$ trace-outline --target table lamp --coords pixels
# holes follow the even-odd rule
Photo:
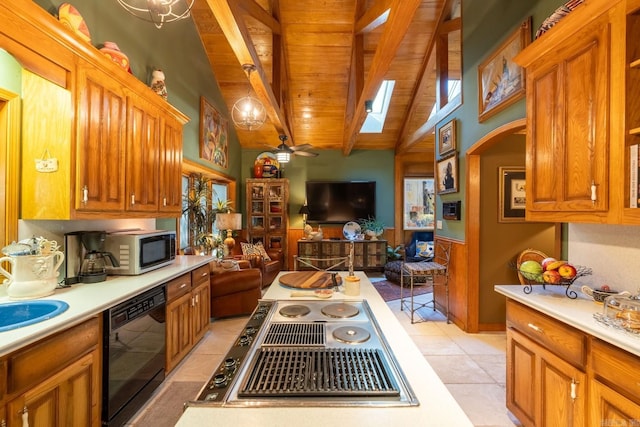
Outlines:
[[[234,230],[240,230],[242,227],[242,215],[239,213],[217,213],[216,218],[217,228],[220,230],[227,230],[227,236],[224,241],[225,246],[227,247],[230,254],[235,244],[235,240],[233,239],[232,232]]]
[[[307,218],[307,216],[310,212],[305,200],[305,204],[301,206],[301,207],[298,213],[302,215],[303,217],[303,229],[306,224]]]

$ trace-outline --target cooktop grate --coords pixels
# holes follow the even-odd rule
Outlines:
[[[264,339],[262,345],[275,346],[325,346],[325,325],[321,323],[271,323]]]
[[[238,393],[238,397],[273,397],[292,396],[303,397],[326,396],[336,397],[341,396],[397,396],[401,393],[393,380],[385,363],[381,351],[377,349],[361,349],[277,348],[260,348],[250,370]]]

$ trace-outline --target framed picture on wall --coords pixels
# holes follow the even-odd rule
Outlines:
[[[439,151],[438,149],[440,155],[446,155],[450,153],[455,152],[457,148],[456,133],[456,118],[443,125],[439,130],[439,145],[438,143]]]
[[[458,160],[457,153],[454,154],[437,161],[436,168],[437,192],[440,194],[454,193],[459,191],[458,180]]]
[[[523,97],[525,93],[525,70],[513,61],[513,58],[531,42],[531,17],[530,17],[478,66],[478,121],[482,122]]]
[[[435,205],[434,202],[435,199],[434,178],[404,178],[403,205],[403,230],[434,230]]]
[[[526,195],[526,190],[525,167],[499,167],[499,222],[525,222]]]
[[[223,168],[228,168],[228,121],[203,97],[201,97],[200,120],[200,157],[213,163]]]

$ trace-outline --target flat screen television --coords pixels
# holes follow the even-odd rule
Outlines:
[[[324,223],[344,223],[362,218],[374,217],[376,213],[375,206],[376,181],[306,181],[306,197],[309,213],[306,221]]]

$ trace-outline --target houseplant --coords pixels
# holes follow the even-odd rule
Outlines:
[[[371,240],[377,240],[378,236],[382,235],[384,231],[384,223],[374,217],[370,217],[366,218],[367,219],[362,218],[357,221],[359,223],[364,234],[369,236]]]
[[[202,254],[212,254],[214,249],[219,249],[222,244],[222,238],[218,235],[214,235],[213,230],[213,225],[216,219],[216,214],[223,212],[231,212],[231,200],[220,200],[212,186],[212,180],[204,175],[200,174],[195,176],[192,187],[183,195],[183,206],[182,215],[187,216],[188,222],[188,228],[190,236],[190,243],[196,251]],[[216,254],[222,254],[224,251],[218,250]]]

